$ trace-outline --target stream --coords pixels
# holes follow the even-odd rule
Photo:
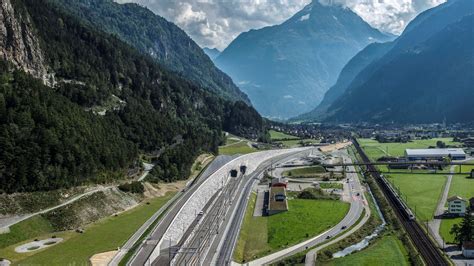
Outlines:
[[[386,220],[381,212],[378,204],[369,187],[368,191],[375,205],[378,214],[382,221],[381,225],[377,226],[373,233],[367,236],[361,241],[342,250],[333,254],[333,258],[338,258],[343,257],[352,253],[355,251],[359,251],[368,246],[370,241],[371,240],[378,236],[380,233],[384,228],[386,224]]]

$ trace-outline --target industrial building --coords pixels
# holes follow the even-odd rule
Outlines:
[[[459,148],[448,148],[444,149],[405,149],[405,156],[408,161],[420,161],[437,160],[441,161],[446,158],[450,158],[453,160],[466,160],[466,154],[463,149]]]

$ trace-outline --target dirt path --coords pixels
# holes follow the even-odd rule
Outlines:
[[[16,217],[18,218],[5,220],[7,222],[3,222],[0,226],[0,231],[9,229],[6,229],[20,222],[30,218],[37,215],[46,213],[59,208],[70,204],[80,199],[93,194],[97,192],[104,191],[112,188],[116,186],[110,186],[102,187],[102,186],[91,190],[75,196],[72,198],[58,205],[33,213],[22,216],[20,216]]]

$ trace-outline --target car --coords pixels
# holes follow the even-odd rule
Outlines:
[[[330,239],[331,237],[331,235],[329,235],[325,237],[327,238],[325,239]]]
[[[360,193],[355,194],[358,196],[360,196]]]
[[[341,229],[342,230],[346,229],[348,227],[346,226],[342,226]]]
[[[204,213],[205,212],[201,211],[197,214],[200,216],[204,215]]]

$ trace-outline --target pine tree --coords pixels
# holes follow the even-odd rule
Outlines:
[[[449,233],[455,236],[455,241],[460,245],[465,241],[473,241],[474,237],[474,220],[470,213],[470,208],[466,208],[466,213],[463,218],[462,222],[458,225],[458,224],[453,225]]]

